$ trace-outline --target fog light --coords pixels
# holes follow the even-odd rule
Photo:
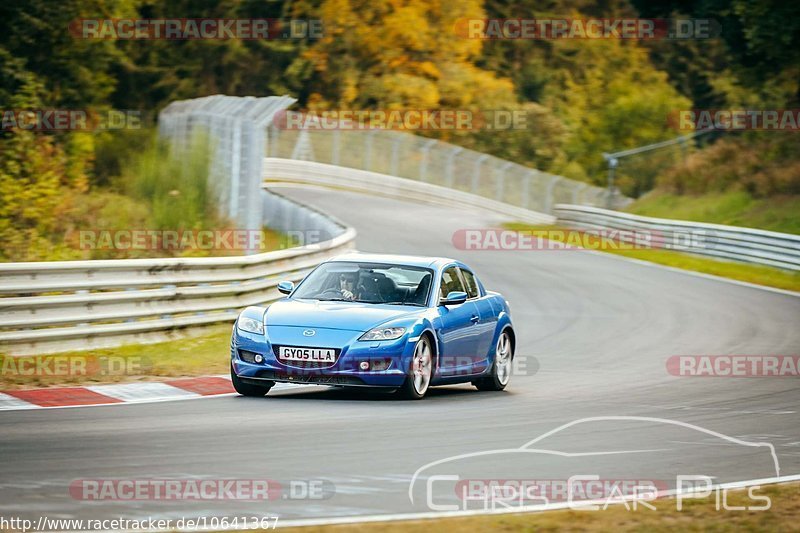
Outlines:
[[[361,370],[368,370],[370,365],[368,361],[363,361],[361,362],[360,362],[359,366]]]
[[[389,367],[391,363],[391,359],[380,359],[372,361],[372,371],[381,371],[385,370]]]
[[[254,358],[254,361],[257,363],[262,363],[264,359],[262,355],[260,354],[256,354]]]

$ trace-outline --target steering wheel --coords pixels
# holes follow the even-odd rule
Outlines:
[[[325,290],[318,296],[323,297],[327,295],[332,296],[336,296],[340,297],[342,296],[342,292],[338,289],[334,288],[329,288]]]

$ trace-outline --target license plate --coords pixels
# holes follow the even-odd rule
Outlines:
[[[335,362],[335,350],[331,349],[317,348],[287,347],[280,347],[278,356],[282,359],[293,361],[306,361],[330,363]]]

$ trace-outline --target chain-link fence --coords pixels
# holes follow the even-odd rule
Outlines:
[[[333,129],[325,130],[280,128],[275,122],[276,115],[296,102],[288,96],[259,98],[217,95],[172,103],[159,114],[159,131],[162,137],[170,139],[174,150],[185,152],[199,144],[210,152],[210,178],[220,201],[223,213],[241,227],[254,228],[261,224],[263,204],[258,200],[263,157],[272,157],[311,161],[370,171],[434,184],[463,191],[543,213],[552,213],[555,203],[564,203],[607,206],[606,189],[551,174],[441,141],[398,131]],[[619,198],[621,204],[627,199]]]
[[[196,99],[173,102],[159,113],[159,133],[162,138],[170,139],[173,150],[183,154],[189,154],[191,149],[201,143],[210,153],[209,179],[219,200],[222,213],[242,228],[261,228],[263,217],[260,192],[261,169],[265,151],[266,130],[277,112],[284,110],[297,100],[286,96],[261,98],[215,95]]]
[[[397,131],[377,130],[349,130],[283,129],[274,124],[269,129],[269,157],[307,160],[371,171],[430,183],[460,190],[540,212],[551,213],[555,203],[566,203],[605,206],[607,190],[584,183],[550,174],[492,156],[437,140]]]

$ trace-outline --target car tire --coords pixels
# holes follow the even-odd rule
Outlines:
[[[433,373],[433,352],[429,337],[422,335],[415,346],[410,364],[409,373],[402,386],[398,389],[397,394],[402,398],[410,400],[418,400],[423,398],[429,389]]]
[[[261,397],[265,396],[275,383],[273,382],[267,382],[263,385],[256,385],[245,383],[238,377],[234,371],[233,366],[231,366],[231,380],[234,388],[237,393],[243,396],[252,397]]]
[[[480,390],[483,391],[503,391],[509,382],[513,357],[513,344],[507,330],[504,330],[498,338],[494,360],[489,375],[472,383]]]

